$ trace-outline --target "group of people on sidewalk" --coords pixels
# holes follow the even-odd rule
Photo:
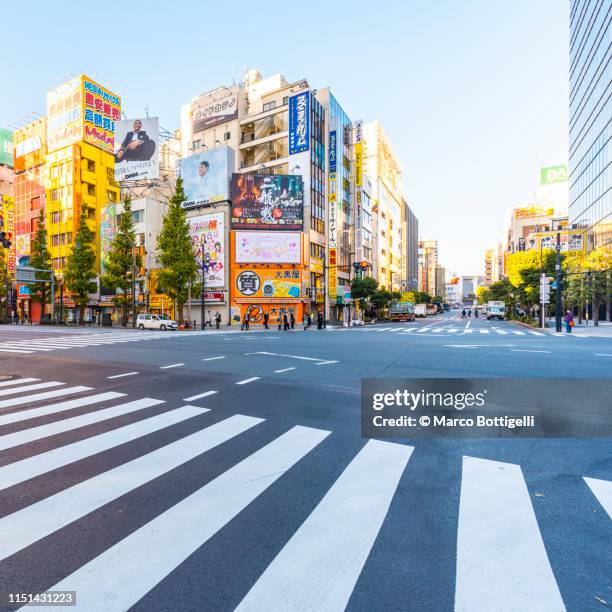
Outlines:
[[[286,312],[278,319],[278,330],[282,330],[286,331],[295,329],[295,325],[296,321],[294,313],[290,312],[288,316]],[[241,330],[244,331],[248,331],[251,323],[251,317],[248,312],[243,315]],[[304,331],[308,330],[312,325],[312,316],[310,312],[305,314],[303,322],[304,326]],[[321,330],[324,326],[324,320],[322,312],[319,311],[317,315],[317,329]],[[263,323],[264,329],[270,329],[269,324],[269,315],[266,311],[263,316]]]

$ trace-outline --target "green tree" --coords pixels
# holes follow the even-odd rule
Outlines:
[[[42,208],[40,212],[37,229],[34,240],[31,245],[31,254],[29,262],[30,266],[42,270],[51,270],[51,255],[48,249],[48,237],[46,227],[45,212]],[[50,303],[51,297],[51,291],[50,282],[35,283],[30,286],[32,302],[33,301],[41,305],[41,314],[44,314],[46,304]],[[38,272],[37,277],[50,281],[51,279],[51,273],[47,274]]]
[[[89,208],[83,203],[81,210],[79,223],[72,252],[68,258],[64,274],[66,285],[68,289],[72,294],[79,309],[79,324],[83,326],[85,310],[90,294],[96,290],[96,283],[92,280],[96,274],[95,266],[96,256],[92,247],[95,237],[94,233],[89,227],[87,223]]]
[[[115,287],[121,291],[113,299],[113,303],[122,310],[122,325],[127,325],[128,314],[132,303],[132,289],[133,281],[137,276],[142,264],[141,256],[136,251],[136,237],[132,215],[131,199],[126,197],[117,230],[105,262],[105,271],[101,279],[102,284],[107,287]]]
[[[175,192],[170,200],[167,212],[164,218],[161,232],[158,237],[158,258],[162,266],[159,276],[159,282],[169,297],[173,299],[175,310],[175,317],[182,320],[183,312],[183,307],[187,298],[188,285],[196,282],[198,275],[198,267],[194,252],[185,211],[182,205],[186,198],[181,177],[176,180]]]
[[[351,286],[351,292],[352,298],[358,301],[359,307],[364,312],[369,303],[370,298],[376,291],[378,287],[377,281],[371,277],[357,277],[352,279]]]
[[[390,304],[393,300],[393,293],[385,289],[378,289],[373,294],[370,299],[371,304],[373,305],[377,312],[377,313],[384,310],[388,308]]]

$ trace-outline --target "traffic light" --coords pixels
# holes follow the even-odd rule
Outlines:
[[[6,232],[2,231],[1,233],[0,231],[0,243],[3,247],[7,249],[11,247],[11,243],[10,239],[11,235]]]

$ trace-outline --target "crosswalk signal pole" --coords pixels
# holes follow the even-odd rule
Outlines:
[[[560,250],[561,246],[560,241],[561,235],[558,231],[557,235],[556,246],[555,278],[556,282],[556,333],[562,333],[562,315],[561,292],[561,263]]]

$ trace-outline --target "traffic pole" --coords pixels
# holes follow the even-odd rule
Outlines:
[[[556,333],[562,333],[562,315],[561,292],[561,255],[560,251],[561,243],[561,235],[558,231],[556,242],[556,256],[555,269],[556,291]]]

